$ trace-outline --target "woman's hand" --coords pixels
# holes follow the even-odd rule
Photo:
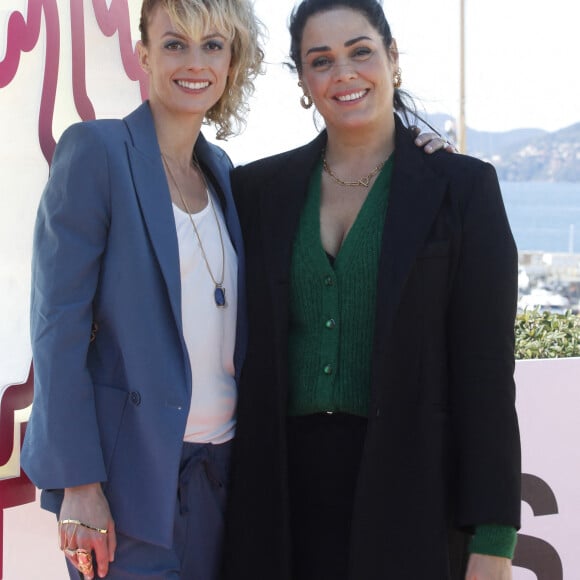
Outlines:
[[[512,571],[511,560],[507,558],[473,553],[475,554],[470,554],[466,576],[465,580],[512,580]]]
[[[97,572],[100,578],[104,578],[108,572],[109,563],[113,561],[116,547],[116,538],[114,524],[107,500],[104,495],[100,483],[94,483],[65,489],[60,515],[59,525],[60,545],[66,556],[83,575],[86,580],[92,580]],[[93,553],[96,563],[96,571],[93,562]]]
[[[427,153],[433,153],[441,149],[443,149],[450,153],[456,153],[457,151],[454,145],[443,137],[433,132],[429,132],[421,133],[419,127],[415,126],[411,128],[416,135],[415,144],[419,147],[423,147]]]

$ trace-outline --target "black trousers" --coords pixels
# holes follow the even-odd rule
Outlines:
[[[346,414],[334,413],[288,418],[289,485],[292,543],[293,580],[347,580],[348,571],[352,510],[361,456],[366,430],[366,418]]]

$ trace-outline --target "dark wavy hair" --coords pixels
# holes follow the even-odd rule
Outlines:
[[[377,0],[303,0],[291,13],[289,29],[291,37],[290,56],[293,63],[291,67],[301,75],[302,70],[301,49],[304,29],[309,18],[319,13],[339,8],[347,8],[362,14],[375,30],[379,33],[382,38],[385,49],[387,53],[391,48],[393,37],[381,3]],[[417,108],[412,97],[405,91],[396,87],[393,102],[394,108],[404,119],[407,125],[413,124],[417,119],[429,125],[417,114]]]

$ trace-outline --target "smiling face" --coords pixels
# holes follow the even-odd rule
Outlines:
[[[224,92],[230,67],[232,53],[230,41],[217,30],[207,30],[198,38],[192,38],[175,26],[165,9],[157,6],[150,17],[147,30],[148,41],[147,45],[139,42],[138,47],[141,66],[148,73],[150,82],[149,95],[151,106],[176,115],[198,115],[202,117],[220,98]]]
[[[300,49],[301,61],[301,78],[305,92],[309,93],[329,130],[351,130],[372,127],[385,127],[393,123],[393,75],[398,66],[398,55],[394,40],[387,53],[382,37],[361,12],[347,8],[338,8],[317,13],[308,18],[305,25]]]

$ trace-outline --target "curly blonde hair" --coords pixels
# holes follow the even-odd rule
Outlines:
[[[264,27],[255,14],[250,0],[143,0],[139,27],[143,45],[148,46],[148,24],[153,11],[158,7],[165,9],[176,27],[184,34],[191,37],[201,37],[208,30],[217,30],[226,37],[231,44],[232,55],[230,72],[223,95],[205,115],[205,123],[215,123],[217,131],[216,138],[224,140],[243,131],[246,122],[245,118],[249,110],[248,100],[255,90],[254,81],[258,74],[262,74],[264,54],[261,44],[264,34]]]

